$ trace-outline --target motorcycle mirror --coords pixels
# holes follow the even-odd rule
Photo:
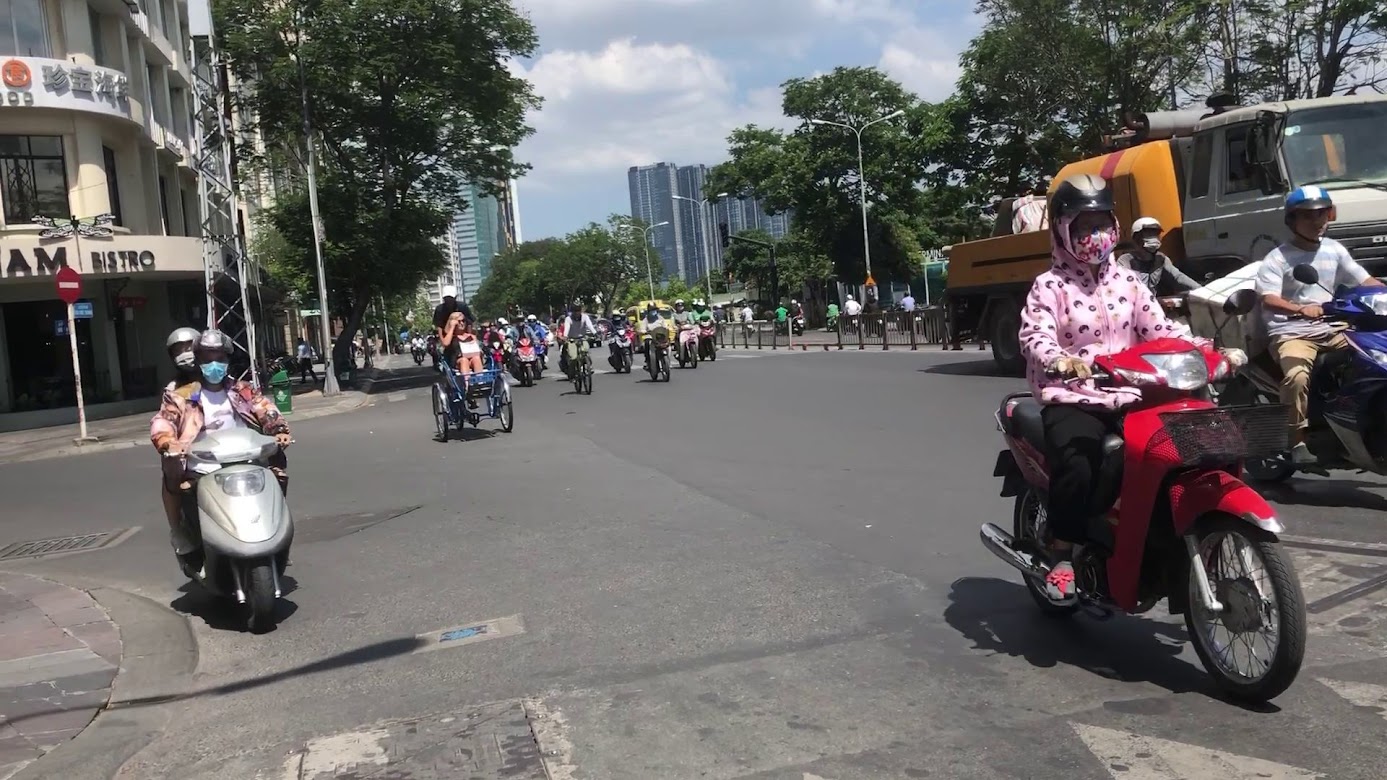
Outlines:
[[[1236,291],[1230,295],[1223,305],[1223,311],[1230,315],[1245,315],[1252,311],[1257,301],[1257,296],[1254,290],[1244,288]]]
[[[1312,285],[1318,284],[1319,280],[1319,276],[1317,270],[1309,263],[1297,265],[1291,271],[1293,278],[1303,284]]]

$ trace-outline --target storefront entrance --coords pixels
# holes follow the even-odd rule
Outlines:
[[[76,406],[76,401],[65,305],[57,301],[8,302],[2,305],[8,355],[10,411],[20,412]],[[85,400],[89,403],[105,402],[112,396],[109,373],[95,370],[90,319],[75,320],[83,378]]]

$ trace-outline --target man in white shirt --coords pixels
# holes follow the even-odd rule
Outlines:
[[[559,341],[564,344],[565,350],[561,358],[561,369],[567,375],[569,366],[573,365],[578,356],[578,352],[584,339],[589,336],[597,333],[593,320],[585,313],[581,302],[576,302],[571,306],[569,315],[562,320],[556,334]]]
[[[847,295],[843,310],[845,315],[855,317],[861,314],[862,310],[862,306],[851,294]]]
[[[908,291],[907,293],[900,302],[903,310],[906,312],[912,312],[915,310],[916,302],[912,295]]]
[[[1315,459],[1304,442],[1310,374],[1320,351],[1349,349],[1342,327],[1323,321],[1323,304],[1333,300],[1330,291],[1341,285],[1382,286],[1381,282],[1368,274],[1338,241],[1324,237],[1333,207],[1329,193],[1316,185],[1294,189],[1285,201],[1285,221],[1294,236],[1290,241],[1272,250],[1263,260],[1257,276],[1256,289],[1261,299],[1263,315],[1273,354],[1277,359],[1284,375],[1281,391],[1281,402],[1292,407],[1292,459],[1298,463],[1313,463]],[[1312,264],[1320,278],[1318,284],[1308,285],[1293,279],[1292,270],[1302,264]]]

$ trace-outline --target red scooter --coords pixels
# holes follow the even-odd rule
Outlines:
[[[1048,475],[1040,404],[1027,393],[1007,396],[995,417],[1008,447],[999,454],[993,476],[1003,477],[1002,496],[1015,497],[1012,534],[989,522],[979,531],[985,547],[1024,574],[1027,589],[1044,614],[1063,618],[1083,607],[1140,614],[1166,597],[1171,614],[1182,614],[1199,659],[1220,687],[1233,698],[1263,703],[1286,691],[1300,671],[1306,643],[1305,602],[1298,578],[1277,537],[1284,529],[1265,500],[1241,480],[1242,461],[1283,452],[1288,444],[1287,410],[1281,406],[1218,407],[1206,397],[1208,385],[1231,374],[1231,366],[1220,356],[1180,339],[1160,339],[1096,360],[1095,381],[1103,385],[1141,388],[1142,398],[1124,414],[1121,437],[1110,435],[1103,445],[1107,458],[1095,483],[1110,493],[1094,498],[1112,509],[1089,525],[1088,543],[1074,547],[1076,598],[1055,602],[1045,593],[1049,537],[1046,518]],[[1231,314],[1252,303],[1239,294],[1224,307]]]

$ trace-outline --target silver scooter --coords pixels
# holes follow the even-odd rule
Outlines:
[[[283,595],[280,579],[288,560],[294,529],[286,498],[268,464],[282,449],[276,440],[246,427],[204,432],[187,448],[187,472],[198,475],[195,497],[190,494],[184,504],[183,519],[189,536],[200,549],[191,556],[183,556],[184,573],[214,594],[235,599],[247,608],[249,630],[258,634],[274,627],[277,600]]]

